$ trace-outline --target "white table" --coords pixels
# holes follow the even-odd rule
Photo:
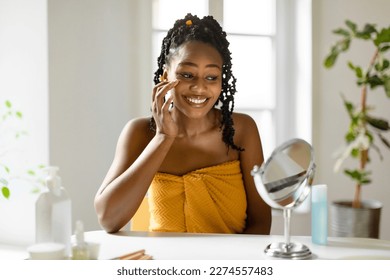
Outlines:
[[[26,246],[19,246],[3,244],[0,244],[0,261],[3,260],[20,260],[27,259],[29,256],[26,250]]]
[[[123,231],[113,234],[108,234],[102,230],[85,232],[85,238],[87,242],[100,243],[99,259],[112,259],[140,249],[145,249],[147,254],[152,255],[155,260],[249,260],[270,259],[264,253],[264,248],[269,244],[273,242],[284,242],[284,236],[273,235],[269,236],[265,235],[221,234],[202,234],[168,233],[137,232]],[[390,260],[390,241],[364,238],[350,238],[328,237],[328,245],[324,246],[313,244],[309,236],[292,236],[290,241],[302,243],[309,247],[312,253],[312,259],[380,259]],[[0,245],[0,260],[27,259],[28,255],[25,247],[5,245]]]
[[[108,234],[103,231],[93,231],[84,233],[86,241],[100,243],[99,259],[112,259],[140,249],[145,249],[147,254],[152,255],[155,260],[245,260],[268,259],[270,258],[264,254],[264,248],[269,244],[273,242],[283,242],[285,237],[274,235],[270,236],[264,235],[222,234],[202,234],[168,233],[136,232],[125,231],[114,234]],[[312,253],[312,259],[383,259],[390,260],[390,241],[364,238],[352,238],[328,237],[328,245],[325,246],[313,244],[310,236],[291,236],[291,242],[299,242],[308,246]]]

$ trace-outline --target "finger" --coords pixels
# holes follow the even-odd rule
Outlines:
[[[166,81],[162,81],[164,82],[159,83],[153,87],[152,96],[152,101],[154,101],[158,90],[163,86],[169,83]]]
[[[152,110],[156,115],[156,116],[160,114],[163,106],[164,104],[164,98],[168,93],[170,89],[169,84],[168,86],[169,83],[165,81],[159,84],[154,88],[152,104]]]
[[[163,104],[161,109],[163,113],[168,112],[169,112],[170,106],[173,101],[173,96],[171,95],[170,97],[165,100],[164,104]]]
[[[153,89],[152,101],[153,101],[158,97],[156,96],[160,94],[164,92],[162,91],[167,91],[170,89],[166,87],[170,85],[170,82],[166,81],[163,82],[162,82],[156,85]]]
[[[171,90],[180,82],[176,80],[177,81],[172,81],[167,84],[161,86],[157,91],[155,96],[154,101],[156,101],[160,108],[164,103],[164,98],[168,93]]]

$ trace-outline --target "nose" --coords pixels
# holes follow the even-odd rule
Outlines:
[[[195,92],[200,93],[205,92],[207,88],[206,82],[202,79],[198,78],[196,79],[194,79],[192,85],[191,83],[190,89]]]

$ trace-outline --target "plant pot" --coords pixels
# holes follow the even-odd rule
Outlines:
[[[361,202],[361,208],[352,208],[352,201],[336,201],[331,204],[330,211],[330,230],[331,236],[340,237],[356,237],[379,238],[380,217],[382,206],[381,202],[374,200],[366,200]]]

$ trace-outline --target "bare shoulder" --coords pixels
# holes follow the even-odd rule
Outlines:
[[[234,125],[235,130],[237,134],[237,135],[243,133],[247,133],[250,131],[255,131],[257,134],[258,132],[258,131],[256,123],[254,119],[250,116],[246,114],[242,113],[236,113],[236,112],[232,114]]]
[[[136,130],[140,130],[145,132],[146,133],[150,131],[150,118],[145,117],[141,117],[139,118],[135,118],[131,120],[128,121],[124,128],[124,130],[129,130],[127,131]]]
[[[142,146],[146,146],[148,142],[152,139],[154,134],[150,127],[150,118],[143,117],[145,118],[136,118],[131,120],[127,122],[122,131],[119,141],[125,146],[131,145],[132,146],[136,146],[140,145]]]
[[[246,114],[242,113],[233,113],[232,117],[233,117],[234,126],[235,130],[235,135],[234,137],[236,144],[246,149],[250,149],[251,145],[259,146],[261,141],[258,128],[256,123],[254,119],[250,116]]]

